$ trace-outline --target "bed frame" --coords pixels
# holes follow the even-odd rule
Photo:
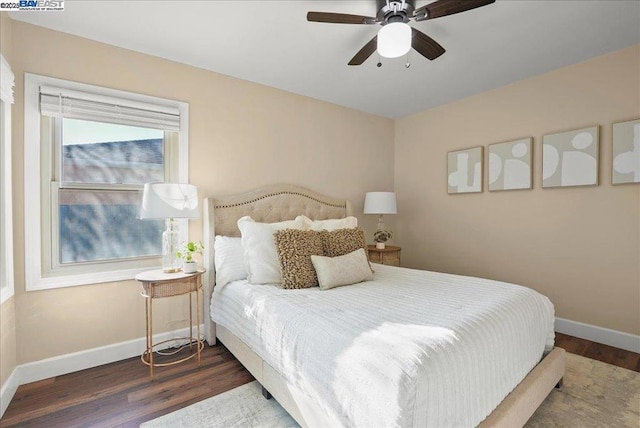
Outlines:
[[[203,229],[205,274],[203,287],[204,299],[205,339],[213,346],[218,338],[259,382],[289,413],[302,426],[335,426],[340,424],[318,410],[317,405],[303,393],[290,384],[263,359],[226,328],[215,325],[210,316],[210,301],[215,283],[215,277],[213,243],[215,235],[241,236],[236,223],[241,216],[249,215],[258,222],[274,222],[293,219],[301,213],[314,220],[341,218],[352,215],[350,201],[325,196],[295,185],[280,184],[268,186],[243,194],[205,199]],[[561,384],[565,369],[565,357],[563,348],[554,348],[495,409],[479,426],[522,427],[554,387]]]

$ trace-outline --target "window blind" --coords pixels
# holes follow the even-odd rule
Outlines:
[[[40,111],[42,115],[103,122],[173,131],[180,131],[180,114],[178,108],[167,106],[151,104],[125,99],[121,99],[66,89],[40,86]]]

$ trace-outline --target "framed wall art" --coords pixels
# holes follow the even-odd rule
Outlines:
[[[449,152],[447,156],[447,172],[448,194],[473,193],[482,192],[482,174],[483,146],[457,151]]]
[[[492,144],[488,146],[488,191],[494,191],[524,189],[532,189],[532,138],[530,137],[508,142]]]
[[[586,128],[543,136],[542,155],[543,160],[542,171],[542,188],[581,186],[593,186],[598,184],[599,136],[599,126]]]
[[[613,147],[612,184],[636,183],[640,183],[640,119],[632,120],[613,124],[612,147]]]

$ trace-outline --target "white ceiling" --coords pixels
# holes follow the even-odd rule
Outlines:
[[[405,69],[406,58],[384,59],[382,68],[376,67],[378,57],[375,53],[361,66],[351,67],[346,64],[359,49],[375,35],[380,26],[312,23],[306,21],[306,13],[311,10],[376,16],[375,0],[340,1],[66,1],[64,12],[13,12],[9,15],[14,19],[187,64],[393,119],[405,116],[602,54],[640,43],[640,1],[592,0],[499,0],[494,4],[459,14],[411,24],[437,40],[448,52],[431,62],[412,50],[409,55],[411,67]],[[432,2],[417,0],[416,7]]]

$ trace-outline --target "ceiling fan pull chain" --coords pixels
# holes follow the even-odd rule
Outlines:
[[[378,54],[378,59],[377,66],[378,68],[382,67],[381,57],[379,53]]]
[[[409,58],[410,50],[408,53],[407,51],[406,58],[406,62],[405,67],[408,69],[411,65]]]

